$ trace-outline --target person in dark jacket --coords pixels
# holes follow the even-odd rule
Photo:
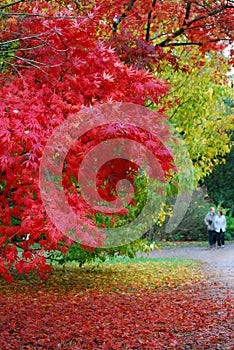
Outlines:
[[[214,225],[215,216],[215,208],[213,207],[211,207],[209,213],[207,213],[204,220],[207,227],[208,237],[210,248],[215,247],[216,241],[216,233]]]

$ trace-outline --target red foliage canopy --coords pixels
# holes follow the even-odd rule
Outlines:
[[[82,107],[110,101],[132,102],[136,104],[143,105],[146,99],[153,102],[158,102],[161,96],[167,92],[167,84],[144,71],[128,67],[121,62],[113,50],[100,40],[92,23],[92,17],[79,17],[72,20],[66,17],[70,10],[58,11],[59,18],[29,17],[18,20],[13,16],[5,23],[6,29],[1,35],[2,40],[11,40],[15,32],[22,41],[19,49],[10,63],[12,67],[12,74],[6,73],[1,75],[2,80],[0,96],[0,141],[1,147],[0,160],[1,184],[0,201],[1,205],[0,220],[0,273],[10,281],[12,276],[8,273],[13,264],[20,273],[26,273],[37,268],[42,276],[51,268],[46,265],[46,260],[43,254],[44,250],[61,249],[61,242],[65,242],[63,234],[56,229],[48,218],[41,200],[39,185],[39,165],[44,147],[54,128],[63,122],[67,117],[79,112]],[[39,2],[33,9],[27,4],[27,11],[33,15],[43,13],[43,8],[47,8],[46,16],[54,15],[54,9],[45,2]],[[171,167],[171,157],[164,160],[165,169]],[[37,252],[29,247],[37,241],[40,248]],[[157,124],[164,116],[158,113]],[[23,249],[23,254],[19,255],[17,247]],[[102,130],[107,136],[110,129]],[[99,141],[102,133],[96,136]],[[87,209],[83,206],[80,211]]]

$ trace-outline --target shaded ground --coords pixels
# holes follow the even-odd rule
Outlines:
[[[164,249],[160,252],[161,251],[154,251],[150,253],[150,257],[174,257],[189,258],[198,260],[202,261],[205,272],[218,282],[221,282],[225,287],[227,289],[234,293],[234,243],[226,244],[224,248],[218,248],[210,249],[206,247],[196,247],[174,248]]]

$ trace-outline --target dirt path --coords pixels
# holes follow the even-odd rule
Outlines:
[[[210,249],[206,247],[195,247],[175,248],[165,249],[161,251],[153,251],[150,253],[150,257],[175,257],[188,258],[202,261],[204,269],[212,279],[222,283],[229,290],[234,294],[234,243],[230,244],[226,244],[224,248],[218,248]]]

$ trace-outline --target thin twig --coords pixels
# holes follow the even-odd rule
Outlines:
[[[46,46],[48,46],[53,50],[57,52],[64,52],[67,50],[61,49],[57,49],[55,48],[48,42],[44,39],[41,38],[41,36],[43,36],[51,34],[51,35],[54,34],[60,35],[56,32],[55,33],[49,32],[44,32],[46,33],[36,34],[35,34],[31,36],[20,38],[20,37],[18,38],[3,42],[0,42],[0,47],[6,45],[13,44],[11,43],[16,43],[22,41],[26,41],[32,39],[36,39],[41,42],[43,43],[43,45],[32,47],[32,49],[35,48]],[[21,51],[29,49],[30,48],[11,48],[12,51]]]
[[[19,38],[21,37],[14,39],[3,42],[0,43],[0,45],[9,44],[20,41],[32,39],[36,39],[41,36],[43,36],[52,32],[45,32],[40,34],[34,35],[36,34],[27,37]]]
[[[17,56],[13,56],[9,55],[8,57],[15,59],[13,58],[15,58],[25,63],[27,63],[28,66],[31,66],[38,69],[42,72],[47,74],[47,72],[42,69],[39,65],[33,63],[37,63],[43,65],[45,67],[49,67],[48,65],[40,63],[40,62],[35,61],[23,58],[16,55]],[[25,67],[27,67],[26,65]]]
[[[20,47],[14,48],[10,48],[10,51],[14,52],[17,51],[29,51],[35,49],[41,48],[46,46],[44,43],[43,45],[33,46],[35,47],[21,48]],[[0,42],[0,46],[1,48],[1,44]]]

